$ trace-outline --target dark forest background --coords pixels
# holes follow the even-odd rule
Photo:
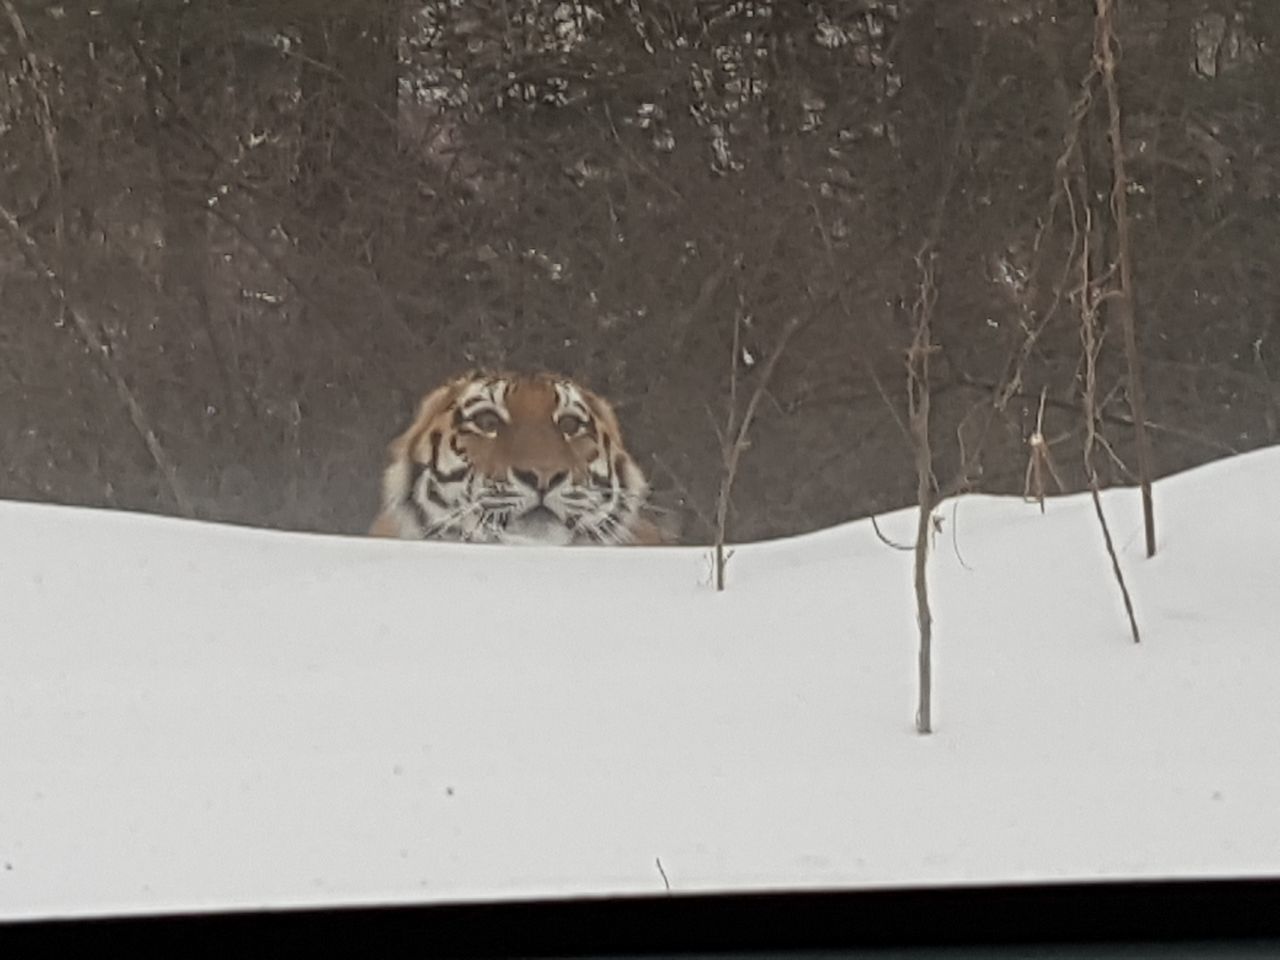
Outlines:
[[[1083,488],[1080,291],[1072,255],[1086,235],[1105,329],[1098,380],[1103,482],[1134,482],[1129,370],[1106,292],[1117,249],[1107,111],[1095,72],[1095,4],[1084,0],[742,0],[738,2],[461,0],[172,0],[41,3],[2,0],[0,14],[0,497],[137,509],[296,529],[361,532],[375,513],[385,446],[436,381],[471,364],[549,368],[575,375],[614,400],[633,449],[689,543],[712,539],[730,400],[742,411],[785,333],[793,331],[764,387],[733,488],[732,540],[797,533],[916,501],[916,474],[908,426],[907,357],[924,283],[932,284],[931,438],[938,491],[1022,492],[1043,394],[1043,429],[1063,489]],[[1279,440],[1280,399],[1280,4],[1272,0],[1123,0],[1114,11],[1137,327],[1156,475]]]

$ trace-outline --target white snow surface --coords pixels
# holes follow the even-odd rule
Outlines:
[[[708,551],[697,548],[538,548],[416,543],[274,532],[87,509],[0,502],[0,918],[390,902],[420,902],[648,893],[679,892],[1280,874],[1280,449],[1267,449],[1162,480],[1155,488],[1160,554],[1144,558],[1138,492],[1114,489],[1103,497],[1144,635],[1134,646],[1088,496],[1051,499],[1046,514],[1017,498],[969,497],[945,504],[930,571],[935,627],[935,734],[914,733],[917,640],[911,554],[887,548],[867,522],[735,549],[723,595],[710,588]],[[917,515],[911,509],[880,519],[887,537],[910,542]]]

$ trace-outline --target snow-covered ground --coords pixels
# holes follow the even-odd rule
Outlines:
[[[693,891],[1085,878],[1280,874],[1280,448],[1226,460],[1156,484],[1160,556],[1144,560],[1137,492],[1116,490],[1104,497],[1145,638],[1134,646],[1088,497],[1051,500],[1046,516],[1017,499],[974,497],[946,505],[931,571],[936,629],[936,734],[914,734],[916,632],[910,554],[888,549],[865,523],[736,550],[724,595],[711,590],[703,549],[503,548],[286,534],[101,511],[0,502],[0,917],[643,892]],[[888,537],[911,540],[914,512],[881,518]]]

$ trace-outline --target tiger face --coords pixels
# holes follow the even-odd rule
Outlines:
[[[551,544],[660,542],[655,527],[642,516],[649,490],[645,476],[623,445],[616,415],[608,403],[571,379],[550,374],[495,374],[476,372],[456,378],[426,396],[411,427],[392,442],[383,479],[383,508],[370,533],[407,539],[437,539],[473,542]]]

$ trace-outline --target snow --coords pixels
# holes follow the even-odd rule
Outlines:
[[[413,543],[273,532],[87,509],[0,502],[0,918],[387,902],[420,902],[662,892],[714,891],[1068,879],[1275,875],[1280,869],[1280,497],[1280,448],[1207,465],[1156,484],[1160,555],[1144,559],[1138,493],[1109,490],[1104,499],[1145,638],[1134,646],[1088,497],[1051,499],[1045,514],[1016,498],[969,497],[945,504],[930,570],[935,620],[935,735],[914,734],[916,630],[910,554],[886,548],[867,522],[735,550],[724,595],[711,589],[708,551],[697,548],[542,548]],[[887,537],[911,540],[914,510],[880,518]]]

